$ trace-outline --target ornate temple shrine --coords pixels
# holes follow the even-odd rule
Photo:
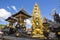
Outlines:
[[[57,15],[52,16],[55,17],[54,19],[55,21],[48,20],[45,16],[42,21],[42,19],[41,13],[39,7],[37,3],[35,3],[34,7],[32,12],[32,15],[29,15],[23,8],[15,14],[7,18],[5,21],[8,21],[9,22],[9,25],[4,27],[4,28],[2,29],[2,32],[3,32],[3,39],[5,40],[5,39],[9,39],[9,40],[21,40],[22,39],[22,40],[43,40],[46,39],[47,40],[51,39],[51,40],[58,40],[56,39],[57,37],[56,37],[56,33],[60,31],[57,30],[57,28],[54,28],[55,27],[55,23],[56,23],[56,25],[59,25],[57,24],[57,19],[59,23],[60,21],[57,18],[59,18],[59,17],[57,17]],[[28,31],[26,31],[27,29],[26,29],[26,22],[25,23],[26,19],[29,19],[30,18],[31,19],[31,24],[33,25],[31,26],[31,30],[30,29]],[[32,32],[30,34],[28,34],[28,31]],[[14,27],[14,23],[16,23]],[[56,13],[55,13],[56,14]],[[57,18],[56,18],[57,17]],[[56,29],[56,30],[55,29]],[[54,31],[55,30],[55,31]],[[57,30],[57,31],[56,30]],[[55,38],[55,39],[54,39]]]

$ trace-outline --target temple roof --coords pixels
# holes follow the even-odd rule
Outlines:
[[[31,17],[31,15],[30,15],[23,9],[21,9],[21,10],[16,13],[17,14],[12,15],[12,17],[14,17],[20,14],[26,15],[27,17]]]
[[[12,17],[8,17],[5,21],[18,21],[16,19]]]

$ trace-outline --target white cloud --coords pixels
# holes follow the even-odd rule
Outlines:
[[[30,24],[30,20],[28,19],[26,19],[26,23],[29,24]]]
[[[0,8],[0,17],[4,19],[9,18],[7,17],[11,16],[11,13],[6,10],[2,8],[1,10]]]
[[[28,19],[26,19],[26,27],[29,28],[32,26],[31,21]]]
[[[0,18],[0,21],[2,22],[6,21],[2,18]]]
[[[0,24],[7,24],[9,23],[2,18],[0,18]]]
[[[11,8],[8,6],[7,7],[10,11]]]
[[[59,15],[60,17],[60,12]]]
[[[14,9],[13,10],[17,11],[16,7],[14,6],[10,6]]]

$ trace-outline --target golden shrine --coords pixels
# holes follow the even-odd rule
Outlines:
[[[44,28],[41,15],[40,10],[37,4],[36,5],[35,3],[34,8],[32,12],[32,18],[31,16],[32,20],[31,19],[32,23],[32,37],[37,37],[44,38],[43,31],[43,26]]]

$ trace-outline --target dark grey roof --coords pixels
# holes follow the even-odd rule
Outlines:
[[[31,15],[30,15],[23,9],[21,9],[21,10],[16,13],[17,14],[12,15],[12,17],[17,16],[15,15],[21,14],[25,15],[29,17],[31,17]]]
[[[8,17],[8,18],[4,20],[8,21],[9,19],[17,21],[16,19],[12,17]]]

